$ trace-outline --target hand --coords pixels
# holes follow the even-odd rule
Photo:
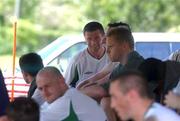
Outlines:
[[[180,100],[180,96],[179,96],[175,94],[171,91],[165,96],[165,98],[164,103],[169,107],[176,109],[178,108],[178,105],[180,105],[179,102],[180,104],[179,100],[180,102],[179,98]]]

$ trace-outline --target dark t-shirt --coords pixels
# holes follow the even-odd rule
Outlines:
[[[137,69],[139,66],[144,60],[144,59],[138,52],[134,51],[132,51],[132,52],[128,54],[128,57],[127,62],[124,66],[121,64],[118,65],[113,71],[110,76],[110,80],[111,79],[119,75],[119,73],[123,71],[125,69]],[[110,83],[109,81],[101,86],[104,88],[107,92],[109,89]]]
[[[35,91],[37,87],[36,82],[36,80],[33,80],[31,83],[28,93],[28,98],[31,98]]]
[[[163,90],[164,88],[163,92],[163,95],[167,94],[168,92],[169,91],[176,87],[180,79],[180,62],[172,61],[166,61],[164,62],[166,66],[165,72],[164,85]]]

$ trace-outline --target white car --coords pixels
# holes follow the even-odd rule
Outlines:
[[[69,35],[63,36],[58,38],[41,50],[38,53],[41,57],[45,66],[49,65],[50,66],[54,66],[58,68],[64,76],[65,72],[69,62],[72,58],[75,55],[87,47],[87,45],[82,34],[80,35]],[[180,33],[133,33],[134,38],[135,42],[135,50],[137,50],[144,58],[153,57],[157,58],[162,60],[167,58],[172,52],[178,49],[180,49]],[[16,76],[15,81],[15,88],[14,86],[15,91],[14,96],[16,97],[21,95],[27,95],[27,90],[28,92],[29,85],[25,83],[25,82],[22,78],[22,76],[19,69],[17,69],[17,73],[14,75]],[[12,81],[7,81],[9,79],[6,79],[6,80],[7,87],[9,91],[9,95],[11,95],[12,90],[11,92],[12,87],[11,83],[7,83]]]

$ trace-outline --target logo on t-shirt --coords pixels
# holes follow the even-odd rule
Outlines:
[[[92,74],[94,72],[87,71],[89,72],[85,72],[84,74]]]
[[[70,107],[69,111],[70,111],[68,116],[64,119],[61,121],[79,121],[77,114],[76,114],[72,104],[72,101],[70,101]]]

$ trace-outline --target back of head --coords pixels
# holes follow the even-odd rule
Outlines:
[[[15,98],[15,100],[9,104],[6,110],[7,116],[10,120],[15,121],[39,121],[39,115],[40,115],[39,111],[39,107],[38,105],[33,99],[24,97],[17,97],[19,98]]]
[[[122,22],[116,22],[114,23],[109,23],[108,26],[110,28],[118,27],[122,27],[123,29],[123,27],[129,30],[130,32],[131,30],[130,26],[126,23]]]
[[[123,94],[127,94],[130,90],[136,90],[137,92],[140,96],[140,97],[145,98],[150,98],[148,99],[152,98],[151,94],[149,93],[148,86],[147,82],[142,73],[136,70],[131,70],[127,69],[129,70],[125,70],[120,73],[115,78],[114,76],[111,80],[112,84],[114,81],[118,81],[119,83],[120,89]]]
[[[61,72],[55,67],[51,66],[49,66],[42,68],[38,73],[38,75],[42,73],[48,73],[52,75],[54,75],[54,77],[61,76],[62,76]]]
[[[149,82],[157,83],[159,80],[164,80],[165,74],[164,76],[165,72],[165,67],[164,63],[160,60],[155,58],[149,58],[145,60],[140,64],[140,66],[138,68],[144,75],[148,81]]]
[[[43,62],[41,58],[38,54],[34,53],[27,53],[29,54],[22,55],[19,60],[19,64],[22,71],[29,73],[31,76],[35,77],[37,74],[39,70],[43,68]]]
[[[132,34],[130,30],[124,27],[116,27],[114,28],[113,28],[107,32],[106,37],[112,37],[116,40],[118,41],[116,42],[123,43],[125,42],[128,43],[129,47],[132,49],[134,49],[134,39]]]
[[[98,30],[103,34],[105,33],[104,30],[103,26],[101,26],[103,25],[98,22],[93,21],[88,23],[87,23],[84,28],[83,31],[84,35],[86,31],[87,32],[92,32]]]

